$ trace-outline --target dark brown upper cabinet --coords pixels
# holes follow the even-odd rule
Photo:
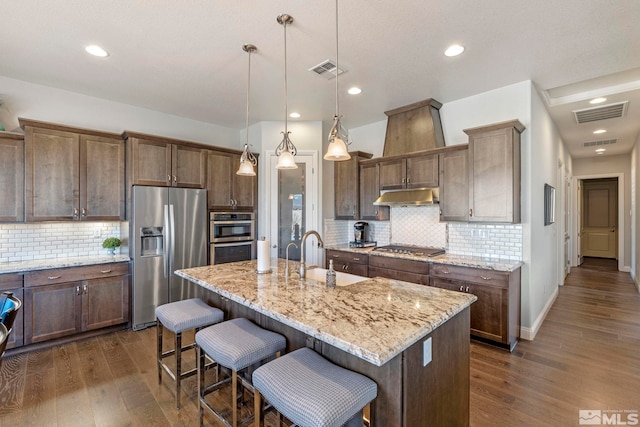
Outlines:
[[[372,158],[372,154],[358,151],[354,152],[350,152],[351,159],[346,161],[334,162],[334,189],[335,187],[334,199],[335,219],[350,220],[355,220],[360,219],[361,214],[360,209],[360,170],[359,161]]]
[[[24,222],[24,135],[16,133],[6,132],[0,132],[0,222]]]

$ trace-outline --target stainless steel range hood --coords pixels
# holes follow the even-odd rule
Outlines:
[[[434,204],[439,203],[439,188],[416,188],[414,189],[386,190],[382,190],[380,197],[374,201],[373,205],[384,206],[414,206]]]

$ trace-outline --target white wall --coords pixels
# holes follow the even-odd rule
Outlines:
[[[640,166],[640,135],[639,135],[634,146],[631,157],[631,212],[632,210],[631,221],[632,225],[631,230],[631,275],[638,290],[640,291],[640,248],[637,246],[640,241],[640,216],[638,213],[638,200],[640,200],[640,186],[637,185],[639,173],[638,169]]]
[[[625,269],[629,269],[631,265],[631,243],[632,239],[631,232],[631,208],[632,204],[631,197],[632,192],[631,185],[631,156],[627,155],[620,155],[610,156],[602,155],[596,157],[573,159],[573,173],[575,177],[624,173],[624,207],[622,213],[624,217],[624,229],[620,229],[619,238],[623,239],[624,250],[623,265]]]
[[[0,110],[0,120],[8,131],[19,131],[18,117],[116,133],[120,133],[127,130],[186,140],[215,146],[242,149],[239,130],[188,119],[138,107],[26,82],[0,76],[0,92],[5,103]]]

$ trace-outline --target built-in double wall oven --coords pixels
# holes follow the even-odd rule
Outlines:
[[[253,212],[210,212],[210,230],[209,241],[210,245],[209,258],[209,265],[254,259],[255,255],[255,218]]]

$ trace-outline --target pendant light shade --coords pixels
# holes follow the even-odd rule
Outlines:
[[[247,90],[246,113],[246,141],[244,145],[244,149],[240,159],[240,163],[239,168],[236,173],[237,175],[248,176],[255,176],[256,174],[254,168],[257,164],[257,159],[253,153],[249,150],[249,117],[250,95],[251,58],[251,53],[257,50],[256,46],[251,44],[246,44],[241,48],[248,53],[248,67]]]
[[[287,38],[286,33],[287,25],[293,23],[293,16],[286,14],[282,14],[277,17],[277,22],[284,26],[284,89],[285,111],[285,128],[283,133],[282,131],[283,138],[279,145],[276,148],[275,153],[279,158],[275,169],[298,169],[294,156],[297,154],[297,149],[289,138],[288,123],[287,85]]]
[[[342,117],[339,113],[339,87],[338,83],[340,71],[339,67],[338,18],[338,0],[336,0],[335,13],[336,11],[336,69],[335,90],[336,110],[333,125],[329,133],[328,140],[329,143],[327,151],[324,157],[325,160],[334,161],[342,161],[349,160],[351,157],[348,152],[347,146],[350,145],[349,135],[342,125],[340,121]]]

